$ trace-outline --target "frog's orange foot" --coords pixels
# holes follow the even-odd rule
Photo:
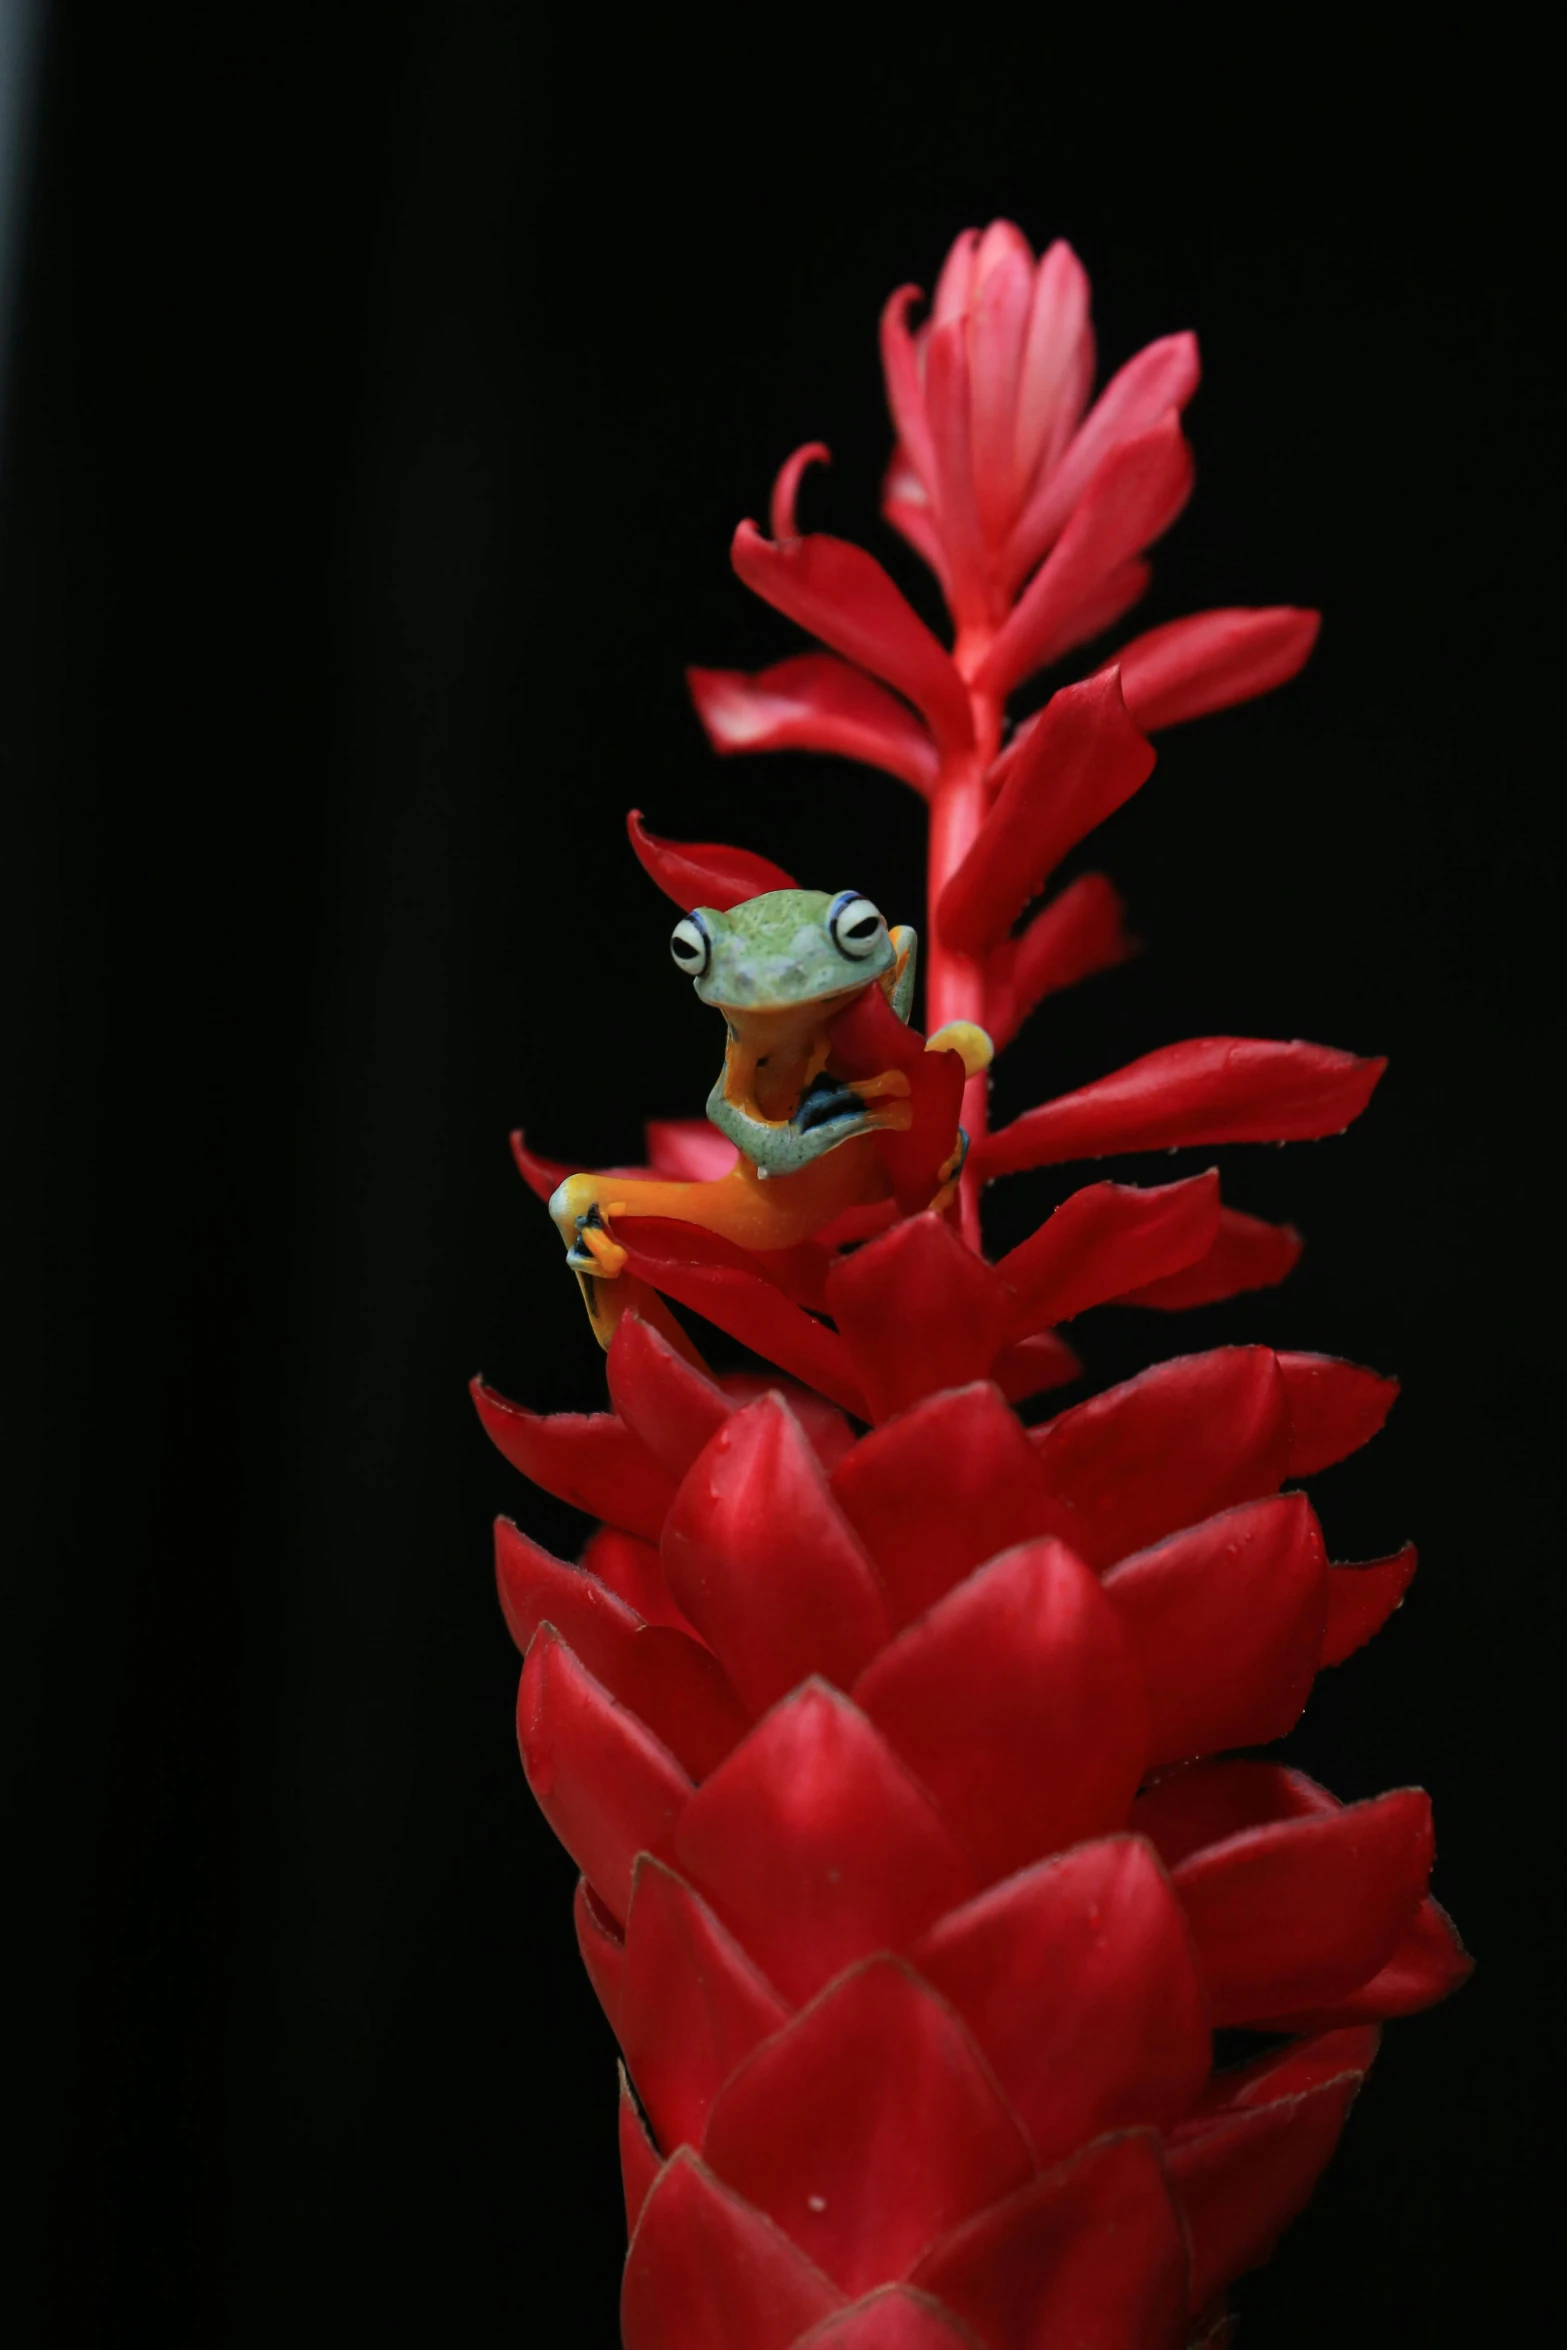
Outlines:
[[[549,1211],[566,1244],[568,1264],[581,1275],[611,1279],[617,1277],[626,1263],[626,1252],[612,1238],[606,1227],[594,1177],[590,1175],[576,1175],[566,1179],[551,1197]]]
[[[575,1270],[602,1278],[616,1278],[626,1264],[626,1251],[612,1239],[605,1227],[601,1210],[596,1203],[574,1219],[576,1236],[568,1252],[568,1262]]]
[[[928,1037],[925,1043],[925,1051],[956,1051],[963,1060],[966,1077],[971,1078],[983,1072],[994,1059],[994,1045],[987,1031],[974,1023],[961,1019],[947,1023]]]
[[[930,1204],[931,1212],[939,1215],[947,1213],[958,1197],[958,1180],[969,1149],[969,1139],[965,1130],[959,1127],[953,1153],[939,1171],[938,1179],[939,1187]]]

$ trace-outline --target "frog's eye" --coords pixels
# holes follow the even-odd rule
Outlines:
[[[845,891],[834,900],[828,915],[828,930],[834,944],[844,955],[853,959],[863,959],[873,954],[887,932],[884,917],[871,901],[857,893]]]
[[[711,955],[711,942],[699,916],[693,915],[681,919],[676,925],[671,936],[670,949],[673,958],[679,967],[694,979],[702,976],[707,970]]]

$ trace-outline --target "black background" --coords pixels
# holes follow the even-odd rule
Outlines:
[[[1140,42],[1124,19],[1062,47],[1047,23],[767,21],[547,31],[519,6],[430,10],[175,13],[59,5],[49,27],[0,483],[0,756],[4,756],[8,1342],[4,1782],[19,1858],[8,1871],[11,2223],[2,2297],[28,2342],[488,2338],[611,2344],[620,2246],[612,2052],[571,1944],[571,1868],[530,1806],[511,1736],[516,1667],[489,1586],[488,1518],[503,1506],[559,1547],[577,1531],[487,1450],[463,1391],[476,1367],[533,1405],[588,1406],[601,1375],[552,1233],[508,1165],[508,1127],[581,1164],[632,1154],[642,1116],[699,1107],[717,1044],[665,959],[669,914],[623,843],[628,803],[674,835],[733,837],[917,919],[921,828],[901,786],[823,761],[714,762],[683,699],[682,663],[757,664],[798,641],[731,579],[726,541],[799,440],[833,443],[807,517],[870,542],[924,595],[874,514],[885,441],[873,331],[885,291],[932,275],[955,231],[1000,212],[1083,253],[1107,365],[1179,325],[1202,332],[1198,495],[1160,556],[1148,623],[1213,600],[1319,602],[1329,614],[1318,660],[1287,694],[1166,737],[1155,781],[1097,842],[1154,953],[1039,1015],[1000,1078],[1000,1114],[1184,1033],[1302,1034],[1394,1058],[1370,1115],[1343,1143],[1226,1156],[1229,1197],[1303,1225],[1309,1254],[1286,1290],[1166,1326],[1108,1313],[1081,1340],[1101,1382],[1175,1345],[1248,1335],[1371,1359],[1406,1381],[1390,1432],[1318,1493],[1338,1556],[1422,1542],[1416,1593],[1377,1647],[1322,1683],[1293,1749],[1347,1797],[1417,1778],[1437,1798],[1440,1891],[1482,1962],[1450,2008],[1394,2028],[1330,2181],[1241,2306],[1258,2349],[1507,2333],[1556,2213],[1544,2124],[1558,2013],[1555,1351],[1556,539],[1541,132],[1506,33],[1453,58]],[[1052,1195],[1026,1179],[997,1194],[992,1231],[1013,1238]]]

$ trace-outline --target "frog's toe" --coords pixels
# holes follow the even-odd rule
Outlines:
[[[578,1273],[613,1279],[622,1269],[626,1261],[626,1252],[610,1236],[605,1227],[603,1213],[597,1201],[591,1201],[587,1208],[572,1217],[573,1236],[568,1245],[567,1261]]]
[[[956,1020],[946,1024],[927,1038],[925,1049],[929,1051],[955,1051],[963,1059],[966,1077],[971,1078],[983,1072],[994,1059],[994,1045],[987,1031],[976,1024],[965,1020]]]
[[[591,1174],[575,1174],[563,1180],[550,1197],[547,1211],[570,1251],[585,1224],[585,1219],[597,1211],[597,1189],[595,1179]]]

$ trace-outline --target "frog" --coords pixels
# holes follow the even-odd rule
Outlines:
[[[622,1281],[628,1254],[614,1233],[624,1218],[659,1217],[690,1223],[756,1252],[785,1249],[809,1239],[846,1210],[886,1200],[892,1187],[875,1145],[878,1132],[908,1130],[909,1077],[897,1069],[854,1081],[831,1071],[831,1025],[868,987],[879,984],[900,1021],[911,1020],[917,971],[918,935],[908,925],[890,925],[873,901],[852,888],[831,893],[792,887],[768,891],[723,909],[700,905],[677,920],[669,941],[672,960],[726,1023],[725,1061],[706,1102],[707,1118],[738,1150],[734,1168],[717,1179],[691,1182],[579,1172],[564,1179],[547,1203],[601,1344],[607,1348],[628,1302],[646,1311],[644,1287]],[[927,1039],[927,1049],[959,1051],[970,1076],[989,1063],[991,1041],[977,1025],[959,1020]],[[931,1204],[939,1208],[949,1198],[965,1145],[960,1128]]]

